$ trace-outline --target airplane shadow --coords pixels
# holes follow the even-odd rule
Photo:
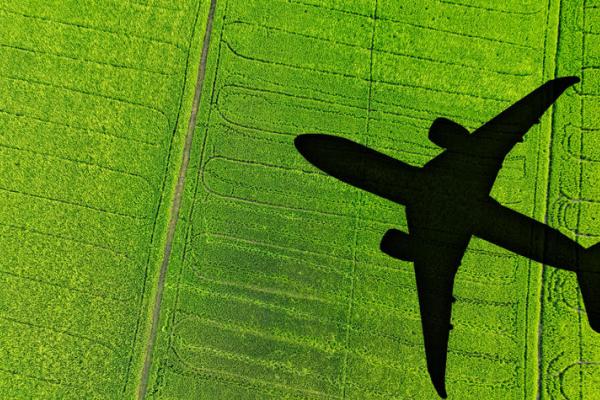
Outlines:
[[[446,150],[421,168],[413,167],[389,156],[344,138],[321,134],[307,134],[296,136],[295,143],[297,150],[313,165],[344,182],[405,206],[409,233],[390,228],[381,241],[381,251],[398,259],[414,262],[428,367],[433,383],[441,397],[445,397],[444,379],[451,307],[454,278],[470,239],[474,235],[542,264],[573,272],[577,275],[590,326],[600,333],[600,243],[586,249],[556,229],[504,206],[489,196],[492,186],[507,154],[539,120],[542,115],[564,90],[579,81],[575,76],[549,81],[535,90],[472,133],[457,123],[444,118],[436,119],[429,130],[429,139]],[[441,348],[443,352],[430,352],[427,348]],[[479,265],[483,270],[489,266]]]

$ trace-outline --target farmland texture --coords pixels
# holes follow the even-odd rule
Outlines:
[[[426,371],[413,267],[379,252],[380,237],[390,228],[407,229],[403,208],[343,184],[313,168],[294,150],[293,138],[300,133],[327,133],[355,140],[419,167],[442,151],[427,140],[428,127],[436,117],[448,117],[472,130],[542,83],[556,76],[576,75],[582,78],[508,156],[491,194],[503,204],[557,228],[587,246],[600,240],[600,139],[600,42],[600,1],[560,1],[425,0],[420,2],[385,0],[101,0],[5,0],[0,3],[0,153],[3,157],[0,178],[0,398],[194,399],[436,399]],[[480,240],[472,239],[456,280],[446,385],[451,399],[600,399],[600,337],[589,329],[574,275],[534,263]],[[194,124],[190,166],[183,162],[189,122]],[[176,185],[182,165],[185,178],[181,211],[177,205]],[[203,44],[207,37],[206,74],[198,74]],[[171,251],[167,269],[162,268],[166,248]],[[177,222],[173,243],[167,232]]]
[[[510,207],[548,223],[591,245],[600,226],[595,225],[595,161],[594,120],[594,49],[594,4],[572,6],[572,2],[427,1],[423,2],[364,1],[220,0],[217,5],[206,85],[195,140],[193,162],[188,174],[185,222],[179,225],[177,257],[171,260],[149,394],[150,398],[429,399],[436,397],[426,372],[412,265],[387,258],[378,251],[380,237],[391,227],[406,228],[402,209],[323,175],[294,151],[293,138],[300,133],[328,133],[356,140],[414,165],[421,165],[441,151],[426,140],[432,119],[447,116],[473,129],[543,82],[557,75],[583,75],[583,83],[560,99],[555,113],[549,112],[508,157],[494,187],[493,196]],[[446,384],[452,398],[526,399],[545,398],[587,399],[600,396],[594,350],[600,341],[588,328],[573,276],[546,268],[474,238],[458,274]]]
[[[206,21],[206,3],[179,1],[176,7],[166,1],[82,1],[2,0],[0,8],[0,250],[0,399],[116,399],[134,398],[147,323],[147,307],[161,251],[174,174],[181,155],[181,122],[186,128],[190,105],[186,87],[188,77],[193,89],[199,54],[195,40]]]

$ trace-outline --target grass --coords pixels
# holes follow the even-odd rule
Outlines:
[[[133,398],[142,354],[148,304],[166,225],[166,210],[174,182],[182,135],[177,120],[187,118],[190,101],[184,101],[186,83],[195,79],[187,73],[196,20],[205,21],[197,2],[180,2],[178,10],[146,6],[139,2],[112,2],[38,1],[4,1],[0,7],[0,54],[4,61],[0,67],[0,169],[0,245],[3,255],[1,264],[0,393],[9,398]]]
[[[510,154],[494,186],[493,196],[503,204],[556,227],[589,246],[598,240],[597,131],[597,9],[591,0],[581,9],[568,2],[427,1],[419,5],[387,0],[217,0],[208,59],[181,211],[166,277],[147,399],[435,399],[426,370],[412,264],[392,260],[379,251],[379,241],[387,228],[407,229],[402,208],[343,184],[311,167],[292,147],[297,133],[328,133],[350,138],[414,165],[421,165],[442,151],[427,140],[427,130],[435,117],[445,116],[473,129],[543,82],[556,76],[575,75],[583,78]],[[8,0],[0,5],[0,54],[11,61],[0,66],[0,246],[5,256],[0,263],[0,392],[15,398],[135,398],[148,342],[159,272],[192,103],[210,1],[107,1],[74,1]],[[446,385],[451,398],[527,399],[594,398],[598,391],[598,339],[588,327],[574,276],[538,265],[478,239],[472,240],[457,277]]]

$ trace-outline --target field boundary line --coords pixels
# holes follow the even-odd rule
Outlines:
[[[201,57],[199,66],[192,107],[187,129],[183,151],[183,155],[173,199],[171,206],[171,212],[159,275],[153,306],[151,327],[145,352],[142,374],[138,388],[138,399],[144,399],[146,394],[152,361],[152,355],[156,338],[167,271],[177,224],[179,217],[181,205],[185,184],[185,177],[189,165],[190,157],[203,86],[206,69],[207,57],[211,36],[216,5],[217,0],[211,0],[204,37]]]

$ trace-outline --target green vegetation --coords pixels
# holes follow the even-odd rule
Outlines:
[[[216,0],[208,60],[181,210],[167,274],[146,398],[160,399],[436,399],[426,371],[412,264],[392,260],[379,251],[379,240],[388,228],[406,229],[403,209],[319,173],[296,152],[291,141],[298,133],[329,133],[352,139],[419,166],[441,151],[426,139],[433,118],[445,116],[473,129],[537,86],[554,76],[578,75],[583,82],[570,90],[510,154],[492,192],[500,202],[560,229],[588,246],[600,240],[598,107],[600,3],[592,0],[576,6],[571,2],[428,0],[422,3],[386,0]],[[0,398],[111,399],[134,398],[140,385],[166,239],[193,101],[210,0],[3,0],[0,9],[0,155],[0,285]],[[600,337],[589,330],[574,276],[538,265],[485,242],[473,238],[457,278],[446,386],[452,399],[596,398],[600,389],[598,370]]]
[[[557,75],[579,74],[582,78],[582,83],[556,106],[553,127],[553,137],[550,158],[550,178],[547,205],[548,222],[587,247],[600,241],[600,194],[598,182],[600,177],[600,142],[597,137],[600,132],[600,120],[598,112],[600,90],[599,81],[600,76],[598,52],[600,48],[600,11],[598,2],[588,0],[583,8],[565,4],[562,10],[557,65]],[[548,269],[543,272],[542,312],[541,363],[542,398],[552,398],[558,394],[567,399],[598,399],[600,395],[600,336],[589,328],[575,277],[565,272]]]
[[[559,18],[577,31],[577,12],[568,5],[514,2],[478,2],[463,6],[457,2],[327,1],[250,0],[245,2],[219,1],[209,59],[214,85],[205,87],[196,137],[194,163],[188,174],[186,225],[179,228],[179,257],[171,262],[163,310],[163,332],[155,357],[152,394],[158,398],[251,398],[435,399],[435,394],[426,374],[414,278],[410,264],[389,259],[378,251],[379,238],[391,227],[406,227],[402,209],[322,175],[295,152],[291,141],[299,133],[322,132],[351,138],[418,166],[441,151],[426,140],[429,124],[438,116],[450,117],[473,129],[555,74],[560,63],[559,75],[580,75],[580,53],[571,49],[572,32],[558,29]],[[596,359],[590,351],[599,340],[588,328],[586,319],[553,299],[568,294],[577,296],[574,275],[547,270],[542,278],[542,267],[480,240],[472,241],[458,276],[448,368],[448,387],[451,398],[534,399],[540,389],[544,399],[558,396],[564,383],[561,369],[572,364],[566,376],[572,399],[588,383],[583,399],[599,388],[592,380],[595,365],[580,366]],[[566,184],[565,173],[580,177],[577,159],[562,156],[566,122],[547,114],[508,158],[493,190],[494,197],[513,208],[558,227],[555,193]],[[567,103],[575,101],[573,91],[559,101],[567,119],[572,110]],[[593,190],[594,174],[589,172],[582,184]],[[594,155],[594,143],[590,137],[587,150]],[[581,123],[570,125],[579,136]],[[587,382],[578,382],[580,367]],[[560,353],[562,365],[551,362]],[[568,215],[578,214],[573,203]],[[584,74],[584,88],[592,75]],[[599,230],[590,225],[588,234]]]
[[[168,208],[181,151],[181,142],[191,106],[189,94],[183,95],[187,80],[194,86],[199,46],[189,47],[206,20],[206,7],[194,1],[178,2],[177,10],[154,1],[152,7],[139,1],[4,0],[0,3],[0,166],[0,284],[0,397],[8,399],[117,399],[134,397],[144,347],[148,302],[162,249]]]

